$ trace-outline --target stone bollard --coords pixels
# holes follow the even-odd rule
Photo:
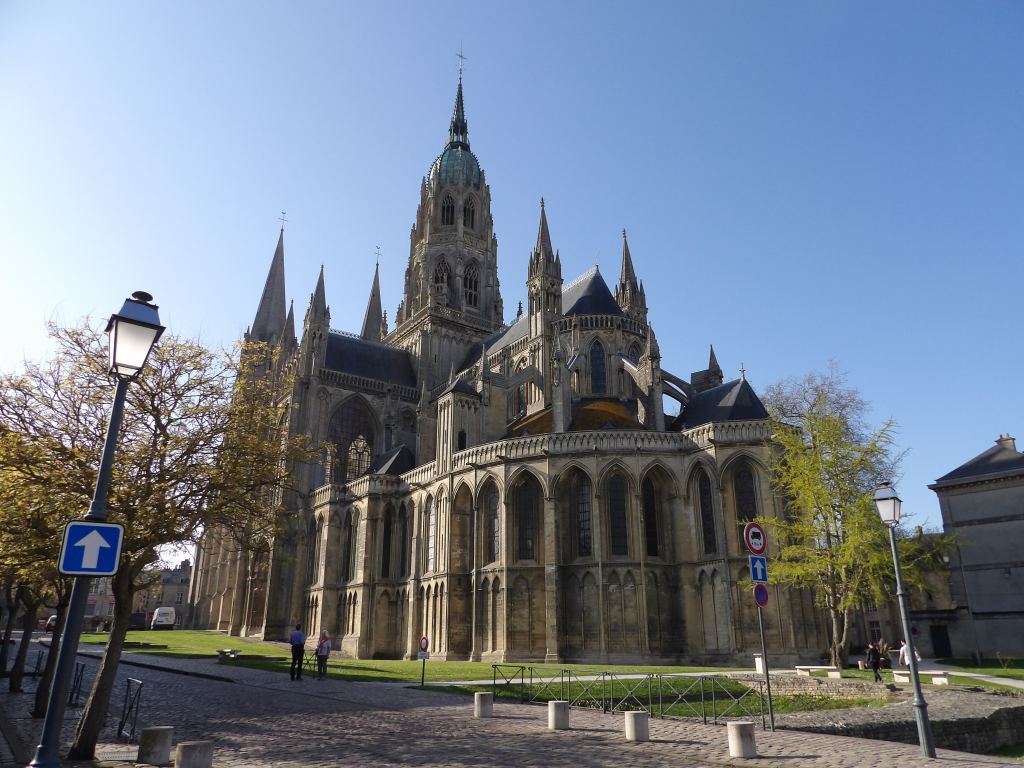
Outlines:
[[[627,741],[644,742],[649,741],[649,712],[640,710],[642,711],[625,711],[625,737]]]
[[[569,728],[569,701],[564,701],[554,700],[548,702],[548,730],[560,730]]]
[[[169,765],[174,728],[170,726],[156,726],[141,729],[137,762],[158,766]]]
[[[474,695],[474,718],[488,718],[493,716],[493,692],[476,692]]]
[[[212,768],[213,760],[213,743],[209,741],[191,741],[189,742],[180,742],[177,746],[174,764],[176,768]]]
[[[754,727],[754,722],[736,721],[730,721],[727,725],[729,753],[731,757],[748,758],[757,757]]]

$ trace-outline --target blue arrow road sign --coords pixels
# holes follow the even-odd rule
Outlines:
[[[767,583],[768,579],[768,571],[766,557],[761,556],[749,555],[749,564],[752,580],[754,583]]]
[[[111,576],[117,571],[124,531],[122,525],[87,521],[77,521],[66,524],[57,570],[66,575],[99,576]]]

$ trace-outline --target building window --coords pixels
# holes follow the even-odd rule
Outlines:
[[[475,205],[472,197],[467,197],[463,206],[463,227],[471,230],[475,228]]]
[[[435,286],[443,286],[447,287],[450,279],[450,268],[445,260],[441,259],[438,263],[435,268],[433,280]]]
[[[608,486],[608,496],[609,508],[611,556],[623,556],[628,555],[628,528],[627,523],[626,500],[627,485],[625,479],[620,475],[614,475],[610,480]]]
[[[409,549],[408,522],[408,513],[405,506],[401,506],[399,515],[400,521],[400,559],[399,576],[404,577],[408,575],[408,553]]]
[[[869,626],[870,642],[877,642],[881,640],[882,635],[879,621],[869,621]]]
[[[459,430],[457,437],[457,450],[460,451],[465,450],[467,446],[467,436],[465,430]]]
[[[492,483],[489,487],[485,497],[486,531],[487,541],[487,562],[494,562],[498,560],[500,548],[499,498],[497,489]]]
[[[353,480],[365,474],[369,469],[371,457],[371,453],[370,448],[365,438],[361,435],[357,435],[350,445],[348,451],[346,466],[346,480]]]
[[[479,269],[477,263],[472,261],[465,271],[463,280],[464,292],[464,302],[466,306],[475,308],[479,306]]]
[[[590,351],[591,394],[605,394],[606,390],[606,379],[605,356],[603,347],[600,341],[595,341],[592,345]]]
[[[175,602],[176,605],[180,605],[184,602],[183,601],[184,594],[181,592],[176,593]]]
[[[646,554],[651,557],[657,557],[659,553],[659,543],[658,528],[659,520],[657,500],[657,496],[653,481],[649,477],[644,480],[642,491],[642,498],[646,546]]]
[[[352,510],[349,519],[347,548],[347,563],[346,578],[349,580],[353,579],[355,575],[358,544],[358,510]]]
[[[335,482],[343,482],[359,476],[368,470],[375,438],[374,417],[365,403],[360,397],[351,397],[335,411],[328,425],[328,440],[335,446],[336,454],[333,475]],[[350,466],[354,459],[356,466]]]
[[[711,484],[708,474],[704,469],[699,469],[698,474],[698,490],[699,516],[701,523],[704,554],[713,554],[717,552],[717,542],[714,523],[714,510]]]
[[[734,489],[736,501],[737,521],[743,523],[750,522],[758,516],[754,475],[749,461],[743,460],[738,467],[734,476]]]
[[[384,519],[381,562],[381,578],[387,579],[391,577],[391,560],[392,546],[393,524],[393,510],[389,506],[385,511]]]
[[[590,480],[586,476],[578,475],[574,487],[574,495],[577,529],[577,553],[579,557],[588,557],[592,555],[592,530],[591,507],[592,486]]]
[[[434,572],[436,563],[436,541],[437,529],[436,508],[435,499],[429,498],[427,504],[427,553],[426,572]]]
[[[442,202],[441,213],[441,224],[444,226],[449,226],[454,225],[455,209],[455,204],[453,199],[450,194],[445,196]]]
[[[530,482],[524,482],[517,491],[516,496],[517,528],[518,560],[535,560],[535,540],[537,495],[534,483]]]

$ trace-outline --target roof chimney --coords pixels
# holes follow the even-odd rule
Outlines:
[[[1014,437],[1013,437],[1009,433],[1005,434],[1001,434],[999,438],[995,441],[997,445],[1008,448],[1013,451],[1017,451]]]

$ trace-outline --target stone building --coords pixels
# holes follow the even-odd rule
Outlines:
[[[136,592],[133,599],[132,613],[145,613],[147,625],[157,607],[175,607],[175,624],[181,627],[189,607],[188,596],[192,570],[191,562],[187,558],[172,568],[160,569],[159,577],[147,589]]]
[[[1020,549],[1024,537],[1024,453],[1017,450],[1014,438],[1007,434],[1000,436],[992,447],[938,479],[930,487],[938,496],[945,533],[953,535],[955,543],[950,562],[950,586],[958,621],[947,629],[939,629],[939,642],[951,646],[952,654],[961,657],[1024,657],[1024,555]]]
[[[360,333],[332,330],[322,268],[297,337],[293,310],[286,308],[283,229],[248,339],[267,342],[279,355],[267,375],[291,374],[288,429],[332,448],[318,464],[293,467],[295,492],[283,495],[287,527],[265,559],[238,552],[225,531],[210,531],[199,548],[190,597],[194,626],[280,639],[299,621],[311,637],[326,628],[344,652],[354,657],[414,658],[421,635],[429,637],[433,659],[634,661],[748,659],[760,645],[740,526],[753,516],[778,514],[767,472],[770,432],[765,409],[744,375],[727,381],[712,349],[707,366],[685,378],[665,368],[624,230],[619,278],[611,288],[597,267],[565,282],[542,199],[536,245],[523,265],[526,296],[512,322],[505,324],[489,185],[470,144],[460,79],[447,142],[421,182],[401,300],[389,329],[375,272]],[[819,657],[828,640],[810,593],[773,588],[765,619],[769,654],[779,661]]]

